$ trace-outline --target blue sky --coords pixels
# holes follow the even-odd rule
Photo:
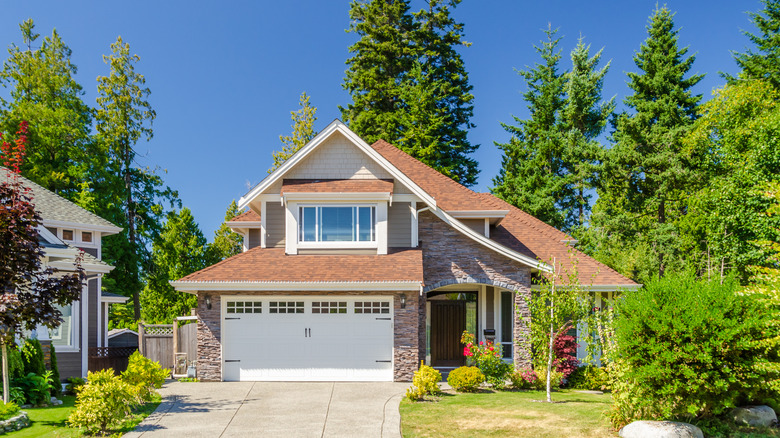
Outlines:
[[[138,145],[141,164],[166,169],[165,181],[179,193],[184,205],[191,209],[210,241],[223,218],[226,205],[264,177],[271,163],[271,152],[280,147],[278,136],[290,134],[290,111],[297,109],[299,94],[305,90],[318,110],[318,130],[340,115],[338,107],[351,101],[342,87],[348,48],[357,37],[344,31],[349,25],[349,1],[259,1],[190,2],[169,0],[161,1],[110,2],[46,1],[5,3],[0,16],[0,45],[21,44],[18,22],[33,17],[39,33],[46,35],[55,27],[73,51],[72,61],[79,67],[77,78],[84,88],[84,101],[93,106],[96,95],[96,77],[109,72],[101,57],[119,34],[141,58],[136,70],[145,75],[152,92],[150,100],[157,113],[152,141]],[[604,60],[613,60],[605,82],[604,97],[616,96],[619,103],[629,94],[625,72],[637,70],[631,59],[646,36],[645,25],[657,1],[643,0],[580,1],[568,0],[465,0],[454,11],[455,18],[465,23],[465,38],[474,44],[461,50],[474,90],[474,129],[469,132],[470,142],[481,145],[476,155],[480,170],[476,191],[487,191],[500,167],[501,154],[492,142],[509,139],[499,122],[511,122],[511,116],[527,117],[527,110],[520,94],[526,87],[515,71],[534,64],[538,59],[533,47],[542,37],[548,22],[560,29],[565,66],[569,65],[568,54],[581,34],[594,50],[604,47]],[[688,45],[697,58],[692,72],[708,74],[695,90],[709,99],[712,90],[724,85],[718,72],[737,72],[730,50],[744,51],[749,43],[740,31],[753,29],[746,12],[761,10],[760,0],[677,0],[666,3],[676,14],[681,45]],[[412,1],[414,11],[422,7],[422,2]]]

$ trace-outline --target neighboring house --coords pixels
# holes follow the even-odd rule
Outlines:
[[[52,331],[40,326],[34,335],[45,345],[50,343],[55,346],[60,377],[64,380],[70,377],[86,377],[88,369],[88,358],[89,348],[107,346],[108,307],[110,303],[125,302],[127,297],[101,292],[102,276],[114,268],[101,261],[102,255],[101,243],[103,236],[120,233],[121,229],[113,224],[27,179],[19,176],[21,183],[31,191],[32,202],[43,220],[39,229],[40,242],[44,248],[43,267],[50,266],[63,272],[74,271],[74,262],[79,253],[83,254],[81,263],[87,276],[80,300],[61,308],[64,323]],[[0,182],[8,181],[11,173],[8,169],[0,167]]]
[[[571,253],[578,259],[578,274],[599,299],[617,290],[638,287],[635,283],[569,246],[572,238],[489,194],[475,193],[382,140],[369,146],[338,119],[239,200],[239,207],[249,210],[230,221],[229,226],[244,236],[244,252],[172,283],[177,290],[198,295],[198,377],[203,380],[346,380],[409,381],[422,360],[441,369],[463,365],[461,334],[465,329],[503,345],[505,358],[526,367],[531,361],[529,333],[525,318],[534,276],[552,272],[551,259],[569,267]]]
[[[108,341],[106,346],[113,347],[138,347],[139,343],[138,334],[136,331],[124,328],[125,329],[113,329],[108,332],[107,337]]]

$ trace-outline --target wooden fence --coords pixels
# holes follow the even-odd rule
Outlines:
[[[138,349],[135,347],[90,347],[88,350],[88,370],[91,372],[100,371],[105,369],[112,368],[117,375],[127,369],[129,357]]]
[[[139,350],[142,355],[154,361],[159,362],[162,368],[173,369],[173,358],[174,332],[173,325],[169,324],[139,324]]]

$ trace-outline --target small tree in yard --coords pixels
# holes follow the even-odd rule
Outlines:
[[[13,342],[15,334],[21,334],[24,329],[33,330],[39,325],[55,329],[62,321],[62,316],[56,305],[64,306],[79,298],[83,286],[84,272],[80,265],[80,258],[76,258],[75,273],[55,276],[56,270],[52,268],[42,268],[41,261],[45,253],[39,242],[38,227],[42,219],[35,210],[29,189],[23,186],[18,177],[24,156],[27,137],[27,123],[21,121],[15,142],[2,142],[2,153],[3,163],[7,168],[0,171],[9,173],[7,180],[0,182],[0,343],[2,347],[3,401],[9,403],[9,382],[7,368],[7,345]]]
[[[567,272],[561,269],[553,258],[554,272],[548,277],[543,278],[539,290],[533,293],[529,305],[531,319],[530,323],[534,355],[537,366],[546,366],[546,382],[547,402],[552,402],[551,391],[551,378],[553,366],[556,359],[555,348],[555,340],[567,330],[572,322],[576,323],[585,312],[586,302],[583,298],[585,291],[580,283],[575,263],[573,269]]]

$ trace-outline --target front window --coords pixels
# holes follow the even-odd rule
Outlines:
[[[376,206],[302,206],[300,210],[299,239],[302,242],[376,242]]]
[[[69,347],[73,348],[76,346],[75,331],[75,324],[72,305],[65,306],[56,306],[62,314],[62,323],[57,327],[53,329],[49,329],[49,337],[53,345],[57,347]]]

